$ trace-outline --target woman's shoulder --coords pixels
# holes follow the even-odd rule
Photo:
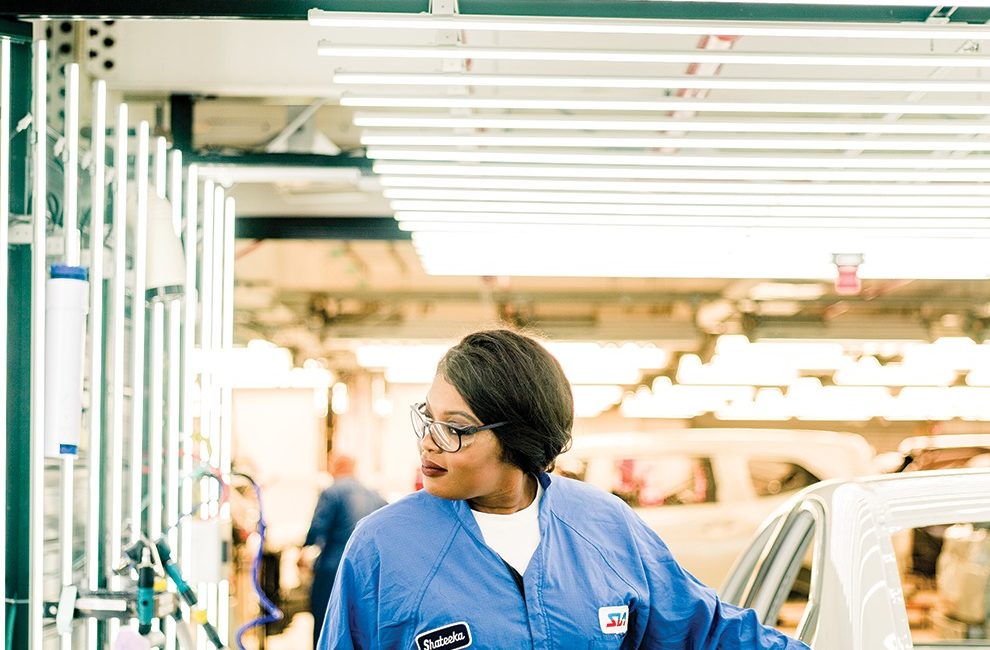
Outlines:
[[[437,532],[455,525],[449,503],[420,489],[371,513],[361,520],[354,532],[354,536],[381,544],[399,543],[406,544],[418,539],[436,536]]]
[[[589,517],[621,520],[625,520],[629,513],[629,507],[618,497],[592,485],[564,476],[552,475],[550,479],[550,484],[548,491],[552,496],[553,510],[559,515],[574,515],[585,518]]]

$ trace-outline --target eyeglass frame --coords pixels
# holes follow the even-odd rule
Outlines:
[[[410,405],[411,414],[416,415],[425,426],[421,428],[413,424],[414,433],[419,441],[425,440],[427,430],[431,439],[438,448],[447,453],[455,453],[463,449],[463,435],[473,435],[480,432],[493,429],[510,423],[509,420],[485,425],[476,425],[461,426],[431,418],[424,413],[422,409],[426,406],[426,402],[419,402]],[[457,446],[453,449],[448,449],[437,440],[433,428],[433,424],[439,424],[448,428],[457,436]]]

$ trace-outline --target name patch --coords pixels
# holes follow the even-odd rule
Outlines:
[[[620,606],[602,607],[598,611],[598,615],[601,631],[606,634],[623,634],[627,632],[628,626],[628,606],[624,605]]]
[[[415,639],[418,650],[455,650],[471,646],[472,640],[469,628],[466,622],[457,622],[419,634]]]

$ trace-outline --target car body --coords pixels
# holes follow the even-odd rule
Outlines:
[[[681,565],[708,585],[718,585],[760,524],[792,492],[823,479],[864,475],[870,471],[874,451],[860,435],[825,431],[725,428],[721,429],[689,429],[576,436],[572,448],[557,460],[560,471],[620,496],[664,539]]]
[[[966,433],[913,436],[902,440],[897,451],[881,455],[885,460],[878,458],[877,466],[883,472],[907,472],[980,466],[990,466],[990,434]],[[947,526],[933,526],[906,531],[895,536],[894,543],[905,569],[919,575],[934,578],[936,573],[936,561],[941,552]]]
[[[911,648],[990,648],[990,640],[914,642],[892,535],[899,531],[927,526],[990,521],[990,469],[960,469],[907,473],[823,482],[799,492],[767,520],[731,571],[720,592],[723,600],[755,609],[761,621],[774,625],[802,567],[811,559],[811,572],[807,601],[793,634],[816,650],[907,650]]]

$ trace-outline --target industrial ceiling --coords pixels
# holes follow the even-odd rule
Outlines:
[[[932,339],[944,334],[982,337],[990,312],[987,200],[990,144],[987,4],[927,5],[604,1],[394,2],[358,2],[272,3],[246,10],[229,2],[214,2],[208,17],[192,3],[169,3],[168,9],[79,2],[6,9],[7,17],[54,17],[52,38],[70,44],[52,55],[80,59],[157,129],[196,157],[205,174],[233,187],[243,239],[238,258],[238,338],[266,337],[308,356],[325,356],[338,339],[447,338],[480,323],[509,320],[562,338],[663,341],[673,349],[703,351],[713,335],[736,332],[759,337]],[[62,33],[60,19],[85,18]]]

